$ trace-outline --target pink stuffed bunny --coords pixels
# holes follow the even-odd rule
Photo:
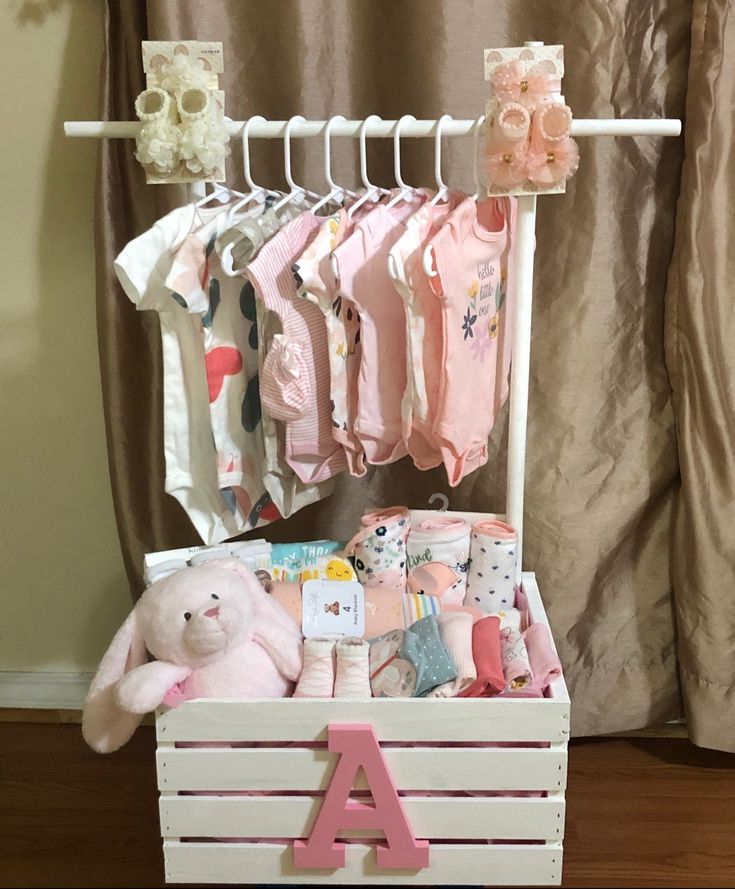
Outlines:
[[[284,609],[267,594],[253,573],[239,560],[220,560],[182,569],[148,587],[116,635],[97,670],[85,703],[82,728],[86,742],[99,753],[113,752],[129,740],[144,714],[165,703],[172,705],[197,697],[240,698],[275,698],[289,695],[302,669],[302,638],[300,629]],[[147,663],[146,650],[157,660]]]

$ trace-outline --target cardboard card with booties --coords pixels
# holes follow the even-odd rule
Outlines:
[[[572,113],[561,92],[561,83],[564,73],[564,47],[560,45],[539,45],[485,49],[485,79],[490,82],[490,95],[486,103],[487,139],[483,160],[488,196],[558,193],[565,192],[566,180],[576,172],[579,160],[577,145],[571,137]]]
[[[144,168],[148,184],[202,181],[221,182],[225,180],[225,158],[230,153],[228,132],[224,122],[224,91],[219,89],[218,75],[223,71],[222,43],[193,41],[142,41],[142,52],[147,88],[136,98],[135,111],[143,125],[136,139],[136,157]]]

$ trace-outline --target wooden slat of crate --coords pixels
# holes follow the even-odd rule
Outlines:
[[[462,790],[519,790],[562,791],[566,785],[567,751],[565,747],[538,749],[510,748],[413,747],[409,748],[384,748],[384,757],[398,789],[433,791]],[[157,768],[160,791],[309,791],[326,790],[338,755],[325,749],[290,748],[218,749],[173,749],[167,747],[157,750]],[[361,771],[355,787],[362,790],[367,785]]]
[[[564,813],[564,800],[560,798],[407,797],[401,800],[415,836],[422,839],[449,839],[462,840],[487,839],[560,841],[563,833]],[[164,837],[205,837],[254,839],[305,838],[309,836],[322,802],[322,797],[306,796],[267,797],[263,796],[193,796],[163,795],[160,801],[161,828]],[[354,837],[383,837],[381,830],[345,830],[342,835]]]
[[[416,872],[380,870],[376,866],[374,846],[359,844],[349,845],[346,850],[346,867],[339,870],[298,870],[294,867],[291,844],[181,843],[167,840],[164,844],[167,881],[175,883],[241,883],[312,884],[423,885],[476,885],[480,886],[557,885],[561,882],[562,850],[558,845],[522,845],[450,844],[431,846],[429,868]]]
[[[328,724],[372,724],[380,741],[413,741],[478,742],[515,741],[560,743],[568,739],[569,705],[563,701],[507,699],[368,699],[360,701],[290,699],[235,701],[203,700],[191,701],[157,717],[157,733],[159,742],[313,741],[326,740]]]

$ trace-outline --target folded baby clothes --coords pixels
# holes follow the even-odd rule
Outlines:
[[[373,697],[424,697],[435,687],[456,678],[456,670],[449,654],[442,642],[435,616],[431,615],[421,619],[405,630],[395,630],[370,641],[370,677]]]
[[[346,545],[345,554],[354,556],[355,568],[358,579],[365,586],[381,586],[404,591],[406,583],[406,540],[410,526],[410,513],[406,507],[392,507],[387,509],[366,514],[361,520],[363,527]]]
[[[532,687],[542,692],[548,685],[562,674],[562,667],[554,647],[550,632],[547,626],[543,624],[532,624],[524,634],[524,639],[528,653],[533,679]]]
[[[517,530],[499,519],[476,522],[472,527],[470,547],[470,563],[464,604],[478,607],[489,614],[514,606],[516,580],[518,541]]]
[[[325,570],[331,559],[326,557],[331,557],[344,549],[344,542],[325,540],[312,541],[289,544],[273,544],[271,556],[271,576],[274,581],[300,581],[321,577],[320,568]],[[353,577],[336,577],[332,579],[353,579]]]
[[[423,565],[434,562],[442,563],[457,572],[459,581],[446,597],[451,601],[461,605],[466,593],[467,579],[469,564],[471,530],[469,524],[462,519],[449,516],[437,516],[424,520],[411,528],[407,543],[408,565],[409,572]]]
[[[477,679],[477,671],[472,652],[473,619],[470,614],[459,612],[445,612],[438,615],[437,620],[441,639],[451,658],[457,673],[456,678],[437,687],[429,693],[428,697],[453,697],[458,695]]]
[[[500,620],[495,614],[477,621],[473,626],[472,639],[472,652],[478,678],[460,693],[459,697],[481,697],[497,695],[504,690],[505,682],[502,666],[500,648]]]
[[[522,629],[522,612],[514,607],[497,612],[500,622],[500,641],[502,665],[506,684],[506,690],[513,690],[527,687],[533,684],[533,675]]]

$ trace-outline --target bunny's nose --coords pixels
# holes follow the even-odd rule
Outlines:
[[[216,606],[204,612],[204,616],[214,618],[219,615],[219,608],[220,607]]]

